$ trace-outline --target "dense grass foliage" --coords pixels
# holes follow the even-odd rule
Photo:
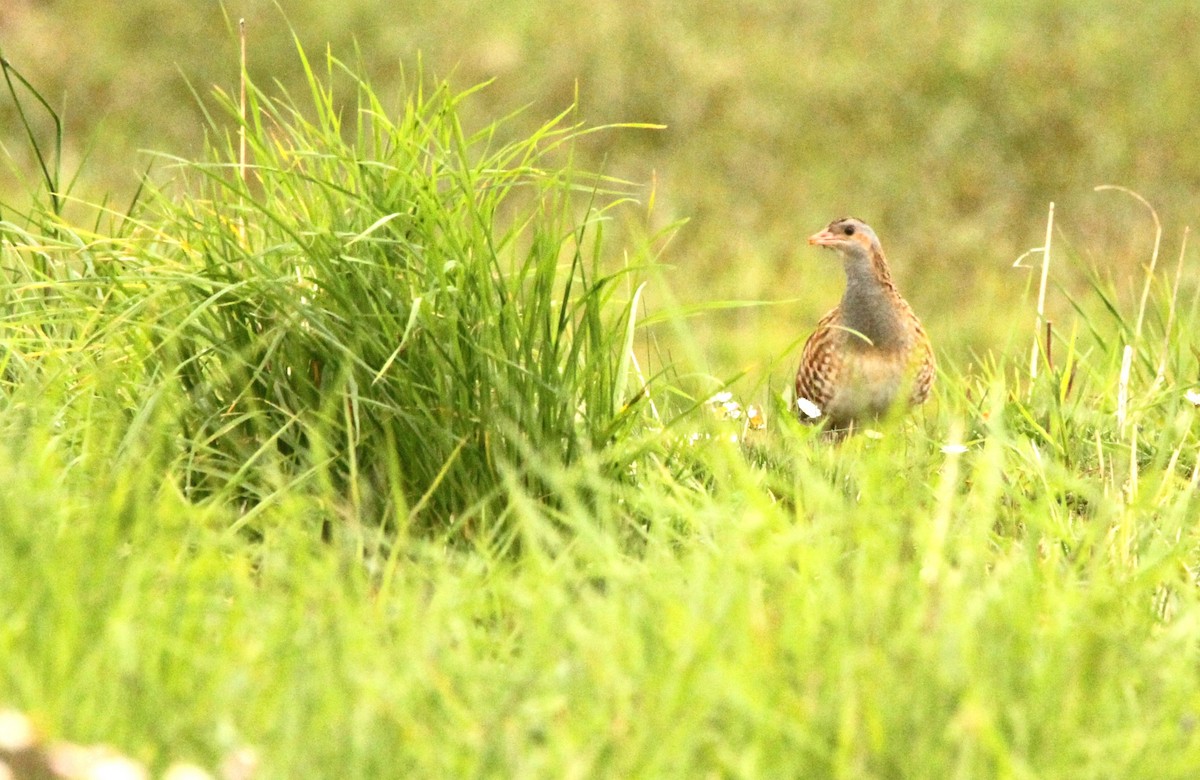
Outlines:
[[[92,243],[41,211],[28,218],[41,235],[12,226],[20,241],[50,246],[34,253],[13,252],[14,318],[30,325],[43,309],[98,307],[87,323],[97,339],[131,365],[141,395],[166,396],[180,434],[181,486],[186,495],[236,495],[253,505],[320,482],[345,490],[351,513],[443,526],[453,518],[495,518],[506,472],[540,496],[535,477],[519,465],[530,455],[566,465],[595,452],[617,474],[629,466],[613,445],[627,436],[640,413],[637,375],[630,370],[633,290],[624,269],[604,272],[598,263],[604,223],[623,202],[613,182],[575,170],[566,151],[580,130],[558,117],[523,142],[499,143],[495,124],[465,135],[456,116],[458,97],[444,85],[413,95],[394,118],[364,82],[351,80],[357,108],[345,120],[330,82],[353,75],[332,59],[322,79],[313,74],[307,110],[249,87],[248,166],[242,166],[238,134],[200,163],[175,166],[178,181],[119,222],[120,235]],[[74,341],[82,336],[72,322],[58,338]],[[544,158],[557,150],[560,163],[547,169]],[[239,109],[233,100],[225,105],[236,121]]]
[[[621,273],[602,273],[597,254],[606,213],[620,205],[605,182],[568,167],[546,168],[544,156],[573,142],[562,115],[523,142],[500,144],[494,124],[465,136],[456,116],[457,96],[441,85],[427,96],[418,91],[394,118],[364,82],[354,83],[356,110],[344,120],[329,82],[339,65],[332,61],[324,80],[312,80],[311,121],[289,101],[273,101],[251,88],[248,171],[239,170],[234,142],[187,175],[200,177],[198,197],[158,198],[153,231],[170,236],[147,283],[147,293],[130,304],[188,313],[181,323],[159,330],[161,372],[176,373],[192,400],[184,427],[199,442],[189,482],[202,485],[240,470],[292,473],[319,469],[358,501],[392,504],[396,516],[412,522],[411,501],[436,518],[479,514],[498,494],[504,469],[515,470],[527,450],[566,465],[628,431],[635,409],[624,404],[628,366],[629,294]],[[261,470],[255,461],[282,453],[294,464]],[[389,480],[401,491],[389,496]]]
[[[158,770],[177,758],[215,767],[232,749],[253,747],[264,777],[1187,777],[1199,763],[1200,517],[1200,308],[1194,252],[1112,256],[1098,267],[1145,267],[1129,284],[1056,244],[1049,257],[1083,282],[1047,294],[1069,316],[1007,336],[1008,349],[943,361],[935,399],[918,413],[832,447],[794,419],[784,395],[769,389],[765,429],[747,424],[746,408],[703,402],[718,387],[683,356],[704,352],[690,319],[641,307],[642,282],[666,277],[629,198],[636,188],[577,166],[580,145],[624,129],[591,134],[566,114],[510,139],[508,125],[465,121],[475,95],[413,77],[394,101],[332,57],[306,69],[305,92],[249,87],[247,121],[223,93],[200,160],[171,159],[130,209],[73,201],[51,154],[28,208],[6,204],[0,226],[0,704],[27,710],[50,736],[113,743]],[[35,138],[46,114],[26,101]],[[655,347],[666,328],[681,353]]]

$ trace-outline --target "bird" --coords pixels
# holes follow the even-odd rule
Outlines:
[[[838,441],[853,432],[854,428],[889,413],[894,407],[920,405],[928,398],[935,378],[936,363],[930,339],[909,303],[899,293],[875,230],[858,218],[848,217],[832,220],[827,227],[809,237],[807,244],[832,249],[841,259],[846,278],[846,288],[840,303],[822,318],[803,348],[795,380],[797,413],[804,422],[824,425],[824,436]]]

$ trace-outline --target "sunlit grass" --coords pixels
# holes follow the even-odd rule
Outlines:
[[[332,58],[311,69],[304,100],[250,89],[248,170],[239,169],[235,138],[216,133],[203,161],[174,160],[172,183],[154,188],[128,213],[42,199],[0,222],[0,573],[0,703],[25,710],[49,736],[112,744],[158,770],[179,759],[213,768],[238,749],[257,750],[263,777],[1176,777],[1199,765],[1198,560],[1197,307],[1188,267],[1160,262],[1131,306],[1097,273],[1073,320],[1054,322],[1034,377],[1028,345],[1047,336],[1031,300],[1017,350],[943,363],[935,398],[917,413],[831,447],[791,416],[789,399],[771,389],[755,400],[727,396],[689,360],[654,351],[656,328],[689,340],[689,321],[668,314],[642,327],[641,282],[654,275],[652,243],[611,246],[637,188],[577,169],[570,146],[584,129],[565,114],[517,143],[464,128],[457,111],[473,97],[418,79],[394,106]],[[350,82],[354,112],[331,110],[332,73]]]

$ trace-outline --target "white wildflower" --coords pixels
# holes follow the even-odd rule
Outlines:
[[[202,768],[196,765],[185,763],[176,763],[170,767],[163,776],[163,780],[213,780],[212,775]]]
[[[28,749],[37,743],[36,732],[32,722],[27,716],[15,710],[9,709],[0,710],[0,750],[11,753],[15,753]]]
[[[797,409],[803,414],[810,419],[815,419],[820,417],[822,413],[819,407],[814,403],[808,399],[803,397],[798,397],[795,402]]]

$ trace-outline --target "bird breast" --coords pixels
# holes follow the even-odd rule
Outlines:
[[[841,369],[841,376],[823,408],[824,414],[833,421],[850,420],[865,416],[878,416],[887,412],[895,402],[903,381],[911,378],[907,352],[887,352],[875,350],[854,350],[846,352]]]

